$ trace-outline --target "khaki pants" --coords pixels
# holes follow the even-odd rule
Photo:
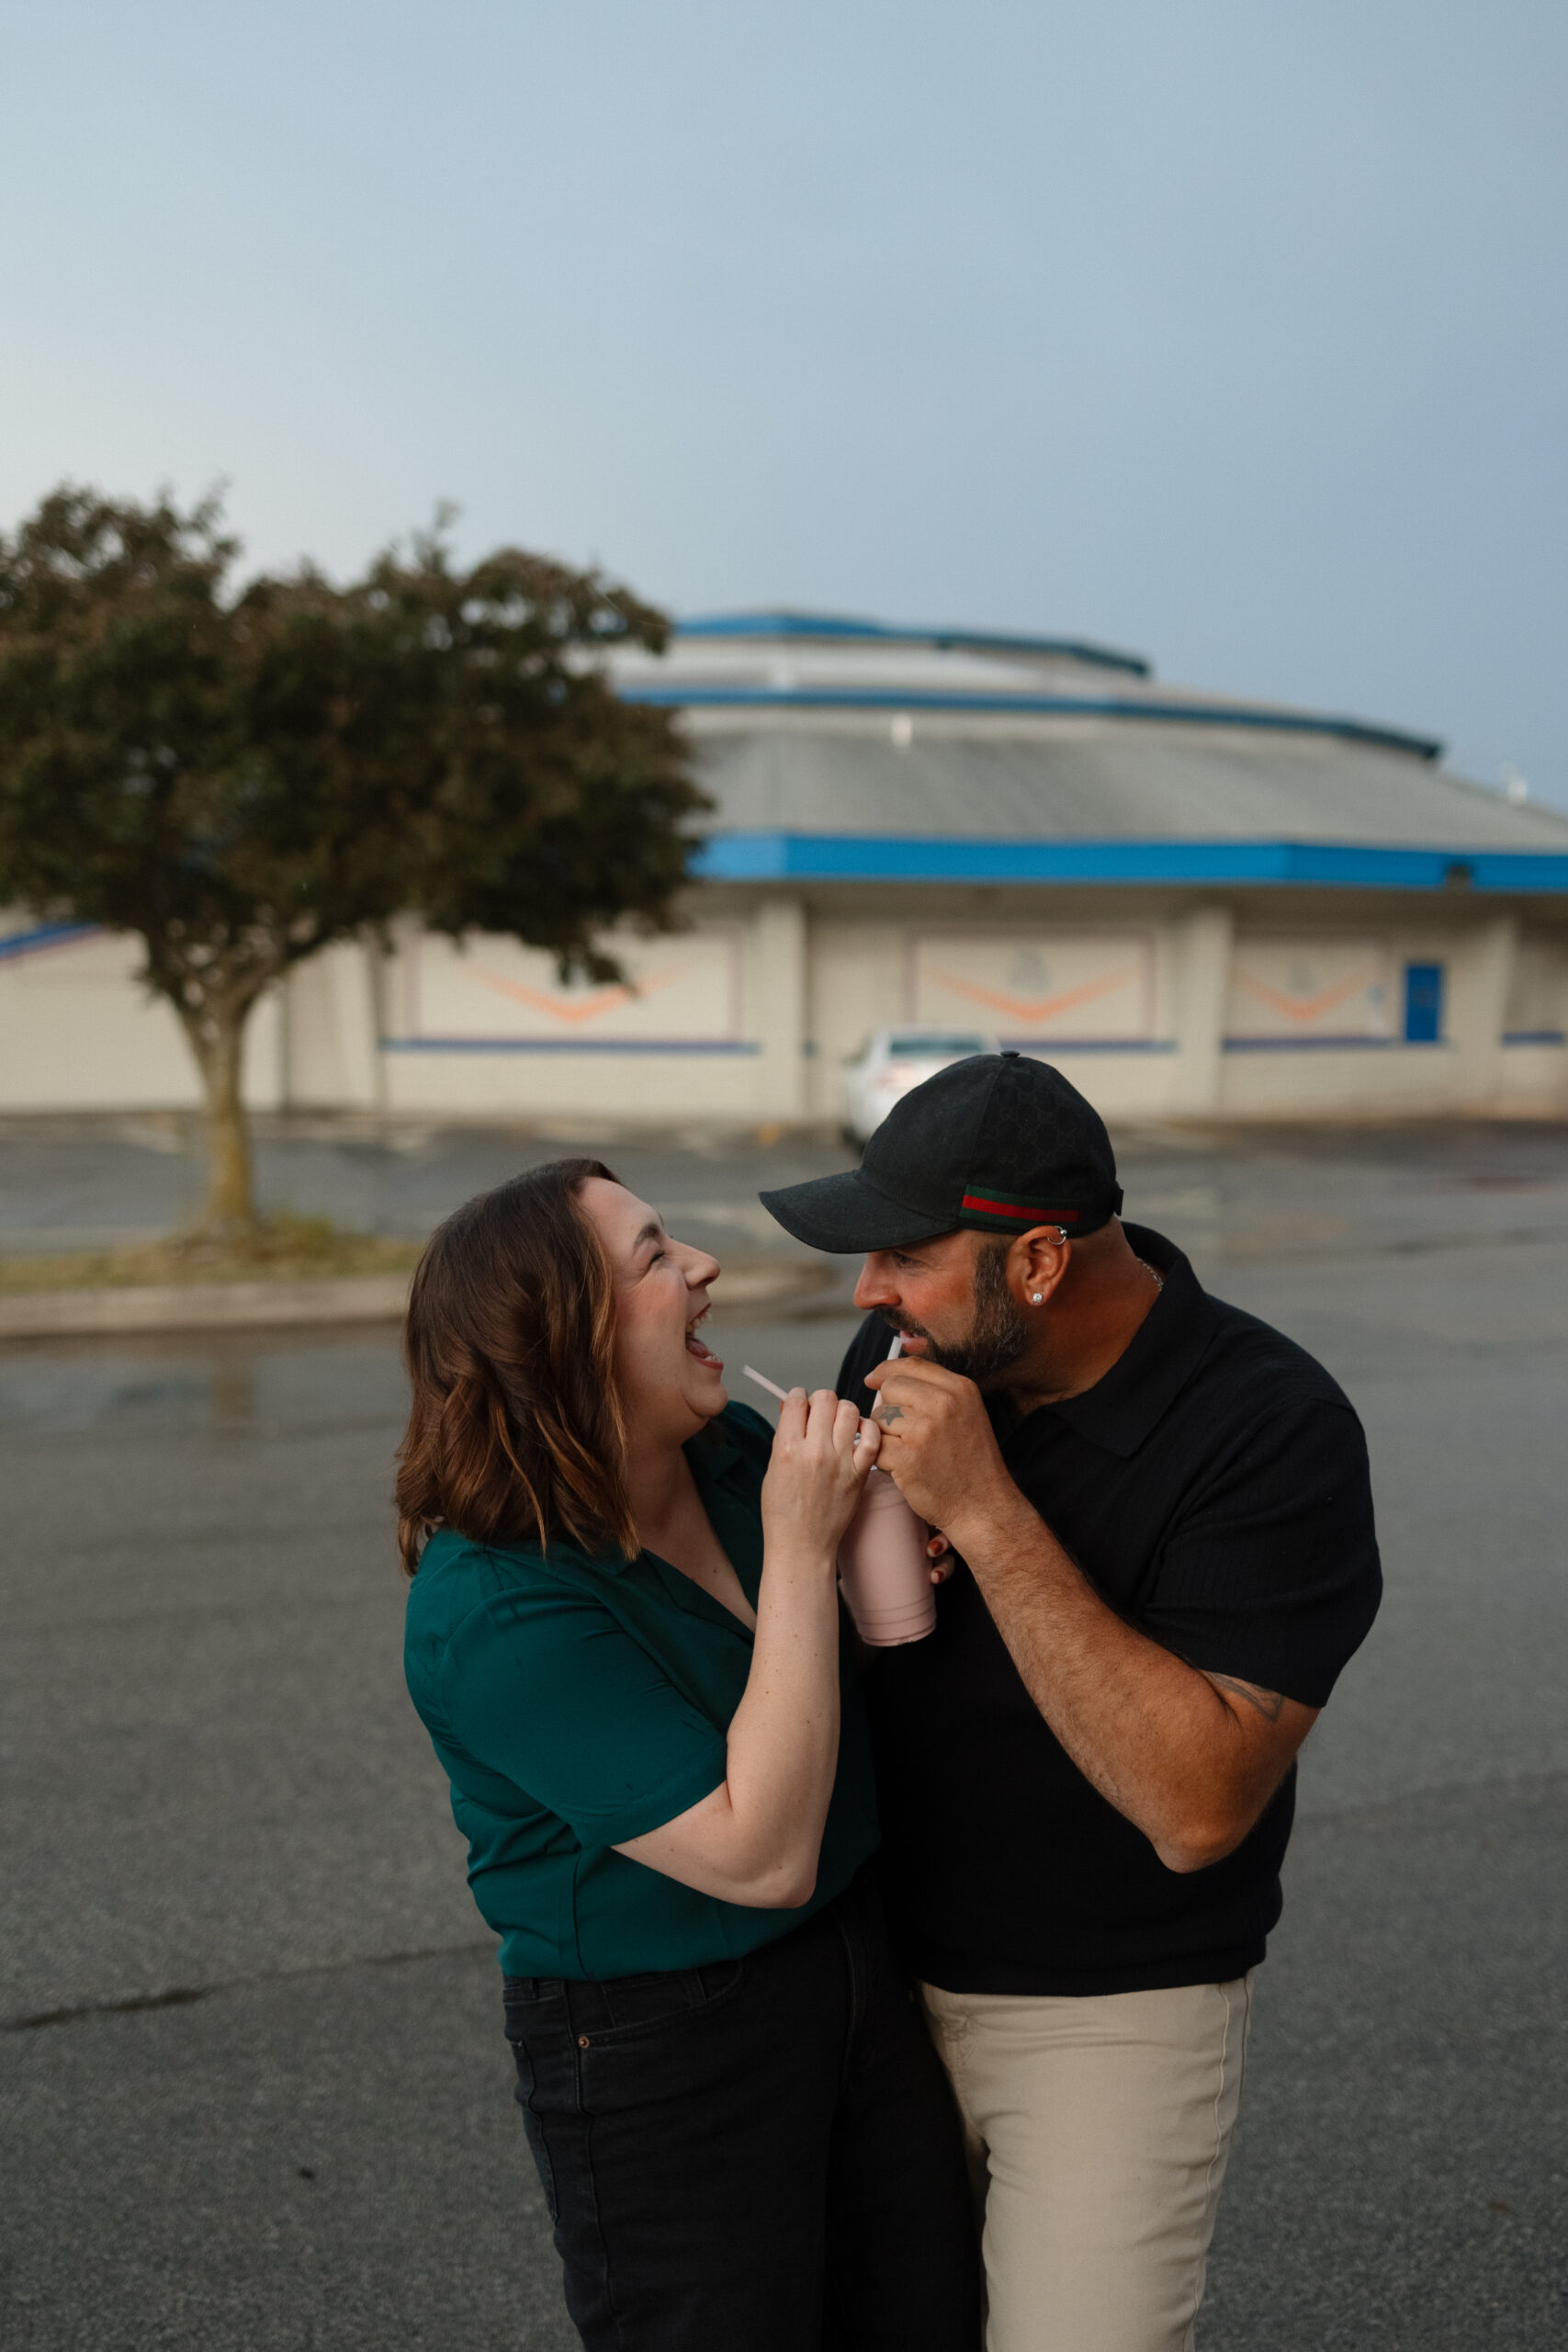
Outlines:
[[[927,2018],[961,2107],[982,2233],[988,2306],[986,2352],[1189,2352],[1240,2092],[1251,1999],[1251,1976],[1226,1984],[1085,1997],[955,1994],[922,1985]]]

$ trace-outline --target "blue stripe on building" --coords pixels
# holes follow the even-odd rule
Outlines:
[[[102,927],[97,925],[62,922],[44,925],[0,937],[0,961],[18,960],[47,950],[95,936]]]
[[[898,689],[679,684],[629,679],[618,683],[617,692],[624,701],[672,709],[692,708],[861,710],[914,715],[922,712],[1089,718],[1300,736],[1326,737],[1436,762],[1444,748],[1442,741],[1341,716],[1310,714],[1234,705],[1021,693],[968,693],[949,689]]]
[[[1568,854],[1291,842],[1086,840],[1022,841],[996,838],[787,833],[783,831],[742,831],[711,837],[694,854],[692,870],[695,877],[715,882],[849,881],[1216,886],[1247,885],[1554,894],[1568,892]]]

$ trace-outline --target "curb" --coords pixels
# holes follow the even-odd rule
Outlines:
[[[406,1307],[409,1276],[399,1275],[87,1289],[0,1295],[0,1339],[102,1335],[231,1328],[397,1321]]]
[[[70,1290],[0,1295],[0,1340],[69,1336],[85,1337],[225,1329],[400,1322],[406,1307],[410,1275],[390,1275]],[[831,1287],[833,1272],[806,1261],[737,1267],[722,1275],[714,1304],[720,1310],[779,1302]]]

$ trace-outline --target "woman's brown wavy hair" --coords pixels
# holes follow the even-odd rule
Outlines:
[[[400,1552],[411,1577],[428,1536],[443,1525],[481,1544],[569,1540],[591,1554],[614,1549],[631,1558],[638,1550],[626,1485],[624,1425],[614,1365],[615,1309],[611,1267],[578,1196],[590,1177],[619,1181],[597,1159],[552,1161],[471,1199],[433,1235],[412,1279],[403,1347],[413,1396],[396,1484]]]

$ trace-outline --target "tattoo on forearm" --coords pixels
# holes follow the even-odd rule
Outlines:
[[[1282,1695],[1265,1690],[1236,1678],[1205,1670],[1205,1677],[1217,1690],[1233,1693],[1244,1701],[1267,1721],[1271,1723],[1279,1721],[1284,1702]]]

